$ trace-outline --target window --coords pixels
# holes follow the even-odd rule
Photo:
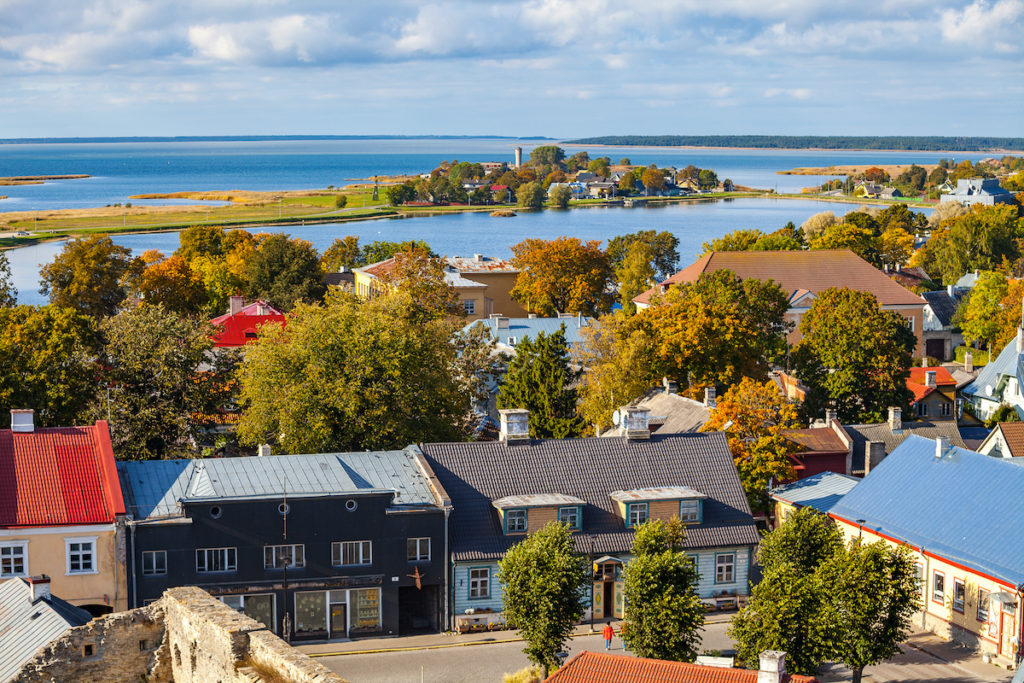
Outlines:
[[[913,332],[915,331],[915,319],[911,317],[906,318],[906,319],[908,323],[910,331]]]
[[[917,416],[924,417],[928,415],[928,404],[921,402],[916,403],[917,411]]]
[[[917,588],[918,595],[923,596],[924,585],[923,572],[923,564],[915,562],[913,568],[915,584]]]
[[[334,566],[347,566],[368,565],[372,563],[371,541],[351,541],[349,542],[336,542],[332,544],[332,558]]]
[[[469,571],[469,599],[482,599],[490,597],[490,568],[471,568]]]
[[[646,522],[648,517],[648,507],[647,503],[630,503],[628,506],[628,527],[636,527]]]
[[[293,545],[286,545],[264,546],[264,563],[265,569],[277,569],[286,567],[291,568],[301,568],[305,566],[304,555],[304,545],[298,544]]]
[[[525,533],[527,530],[527,511],[522,509],[510,510],[505,513],[506,527],[507,533]]]
[[[963,613],[965,605],[966,590],[964,581],[960,579],[954,579],[954,586],[952,606],[953,610]]]
[[[517,342],[517,338],[514,336],[509,336],[507,340],[507,345],[510,346],[515,346]]]
[[[933,592],[932,597],[933,601],[940,603],[944,603],[944,575],[941,573],[936,571],[933,575]]]
[[[96,538],[74,538],[65,540],[66,546],[67,574],[78,574],[97,573],[95,550]]]
[[[989,621],[989,608],[990,594],[987,590],[979,588],[978,593],[978,601],[976,617],[978,621],[987,622]]]
[[[699,522],[700,510],[700,500],[684,500],[680,502],[680,509],[679,516],[681,521],[686,522]]]
[[[947,417],[951,415],[952,404],[947,402],[940,405],[940,416]]]
[[[236,548],[233,547],[229,548],[218,548],[196,549],[196,572],[201,573],[230,572],[237,570]]]
[[[729,553],[727,554],[720,554],[716,556],[716,566],[715,583],[733,583],[735,580],[735,553]]]
[[[0,544],[0,578],[10,578],[14,577],[27,576],[27,542],[19,542],[15,543],[6,543]]]
[[[562,507],[558,509],[558,522],[565,524],[572,530],[577,530],[580,528],[579,519],[579,508],[574,506],[570,507]]]
[[[475,315],[475,300],[466,300],[462,302],[463,304],[464,311],[466,315]]]
[[[166,551],[161,550],[159,551],[143,551],[142,556],[142,574],[151,576],[158,575],[166,575],[167,569]]]
[[[430,561],[431,546],[429,537],[423,537],[421,538],[411,538],[407,539],[407,558],[409,562],[426,562]]]

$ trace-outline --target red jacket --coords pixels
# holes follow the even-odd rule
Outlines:
[[[614,635],[614,629],[610,624],[606,624],[603,630],[603,635],[605,640],[611,640]]]

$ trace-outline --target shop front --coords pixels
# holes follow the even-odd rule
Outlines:
[[[360,588],[307,591],[298,590],[294,593],[295,637],[305,639],[325,639],[349,637],[377,633],[382,630],[381,588]]]

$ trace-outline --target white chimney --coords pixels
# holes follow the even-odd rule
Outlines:
[[[898,407],[889,407],[888,414],[889,412],[888,422],[890,429],[893,433],[898,433],[902,431],[902,409]]]
[[[951,298],[955,296],[955,285],[950,284],[952,285],[947,285],[947,293]]]
[[[50,577],[45,574],[36,576],[32,576],[25,579],[28,584],[31,594],[31,600],[33,603],[38,600],[51,597],[50,586]]]
[[[967,352],[964,359],[964,367],[965,371],[969,373],[973,372],[974,368],[973,361],[973,353]]]
[[[925,372],[925,386],[930,387],[935,387],[937,384],[937,371],[929,370]]]
[[[925,368],[929,367],[928,359],[929,358],[926,357],[922,358],[922,363],[921,367]]]
[[[835,421],[839,418],[836,410],[832,409],[827,409],[825,412],[825,426],[827,427],[831,425]]]
[[[529,313],[528,315],[528,319],[535,319],[538,317],[537,314],[533,313]]]
[[[497,319],[502,317],[502,313],[492,313],[488,316],[489,318],[490,319]]]
[[[509,444],[519,442],[530,440],[529,427],[529,411],[524,409],[503,409],[498,411],[500,418],[500,434],[499,439]]]
[[[258,446],[257,456],[261,457],[270,456],[272,453],[272,449],[270,444],[262,444]]]
[[[664,389],[664,394],[677,394],[678,388],[676,382],[666,377],[663,377],[662,382]]]
[[[941,459],[945,453],[950,449],[950,441],[948,436],[938,436],[935,440],[936,444],[935,451],[935,456],[937,459]]]
[[[11,417],[11,431],[17,433],[30,433],[34,432],[34,410],[30,409],[13,409],[10,411]]]
[[[628,406],[620,409],[620,413],[623,417],[623,424],[624,432],[627,438],[631,440],[645,440],[650,438],[649,420],[650,416],[650,411],[648,408],[636,406]]]
[[[494,320],[496,320],[496,329],[509,329],[510,321],[508,317],[500,316]]]
[[[768,650],[760,654],[759,659],[759,668],[757,676],[757,683],[782,683],[786,676],[785,663],[786,652]]]
[[[708,408],[716,408],[716,390],[714,385],[705,388],[704,401],[704,405]]]
[[[244,296],[230,296],[229,301],[229,314],[233,315],[238,313],[244,306]]]
[[[478,254],[474,254],[473,260],[478,263],[484,262],[484,258],[483,254],[476,253]]]

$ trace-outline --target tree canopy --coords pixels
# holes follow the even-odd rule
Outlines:
[[[636,242],[642,242],[648,246],[651,258],[650,264],[659,278],[667,278],[677,271],[680,258],[678,251],[679,238],[667,231],[642,230],[637,232],[614,237],[608,243],[607,254],[613,268],[618,268],[622,266],[626,259],[631,246]]]
[[[142,264],[131,259],[131,250],[117,245],[106,235],[92,235],[85,237],[69,239],[52,261],[41,268],[40,293],[49,297],[52,304],[98,317],[114,315],[127,295],[125,279],[133,268],[138,268]]]
[[[595,315],[610,309],[612,297],[608,290],[612,277],[612,269],[607,256],[600,248],[600,242],[595,240],[584,242],[574,237],[561,237],[550,241],[533,238],[526,239],[512,247],[513,255],[512,262],[520,271],[511,296],[529,311],[549,318],[561,312]]]
[[[7,256],[2,252],[0,252],[0,307],[13,307],[17,304],[18,291],[13,282],[13,278]]]
[[[257,248],[246,260],[244,274],[247,285],[246,294],[251,298],[263,299],[284,310],[290,310],[299,302],[314,302],[322,298],[325,288],[322,278],[319,255],[310,243],[301,239],[291,238],[282,233],[261,235]]]

